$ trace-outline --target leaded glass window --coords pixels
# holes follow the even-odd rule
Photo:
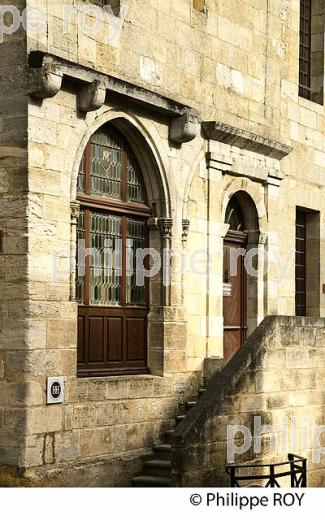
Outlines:
[[[77,184],[78,198],[81,208],[77,229],[77,254],[76,296],[80,305],[115,307],[122,306],[138,306],[143,307],[147,305],[146,287],[137,285],[137,250],[147,248],[148,235],[146,221],[151,212],[146,202],[146,192],[141,172],[135,154],[121,133],[112,126],[106,125],[93,134],[83,154]]]
[[[77,188],[79,195],[83,194],[95,197],[105,197],[105,198],[146,205],[146,199],[143,178],[138,162],[132,150],[122,135],[110,126],[107,125],[93,134],[88,145],[85,150],[80,167]]]
[[[300,39],[299,62],[299,95],[308,99],[311,97],[311,41],[312,23],[311,25],[312,17],[312,9],[311,0],[300,0]]]
[[[90,141],[90,192],[94,195],[109,197],[116,199],[121,199],[122,165],[122,144],[117,142],[117,140],[110,139],[108,132],[100,131],[94,134]]]
[[[122,271],[122,221],[121,217],[100,212],[90,211],[90,232],[92,253],[90,257],[90,289],[89,300],[90,304],[101,305],[121,305]]]
[[[126,303],[136,305],[145,305],[146,303],[145,285],[139,284],[137,282],[137,278],[139,263],[137,260],[137,251],[145,250],[147,241],[147,231],[146,224],[142,220],[129,218],[127,221],[127,244],[130,255],[130,260],[131,268],[128,277],[127,275],[126,296]]]
[[[128,373],[147,373],[147,319],[149,299],[147,278],[141,279],[141,268],[148,268],[144,249],[148,247],[147,219],[152,214],[147,202],[146,191],[136,154],[120,132],[112,125],[105,125],[92,135],[87,145],[81,162],[77,186],[77,196],[81,209],[77,227],[77,256],[76,295],[78,303],[78,374],[82,376]],[[136,260],[140,252],[141,262]]]

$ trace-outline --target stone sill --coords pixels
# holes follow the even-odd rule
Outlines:
[[[76,376],[76,380],[85,381],[96,383],[97,382],[120,382],[134,380],[141,382],[164,379],[163,378],[167,376],[163,376],[148,374],[130,374],[126,375],[118,375],[96,376],[92,377],[88,376]]]
[[[298,98],[298,105],[304,108],[312,111],[317,113],[321,115],[324,115],[324,105],[321,105],[311,100],[309,100],[300,96]]]

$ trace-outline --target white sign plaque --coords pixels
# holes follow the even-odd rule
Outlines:
[[[47,380],[47,404],[52,404],[63,403],[64,401],[64,377],[48,377]]]
[[[228,297],[230,297],[232,294],[232,284],[230,283],[223,283],[223,296]]]

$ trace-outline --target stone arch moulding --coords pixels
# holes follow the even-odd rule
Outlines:
[[[261,235],[267,233],[267,213],[264,198],[264,190],[262,185],[245,178],[234,178],[225,185],[223,194],[221,211],[222,215],[222,222],[225,221],[226,210],[229,202],[232,196],[239,192],[244,192],[249,196],[257,211],[258,223],[258,229]]]
[[[246,178],[235,178],[227,181],[224,177],[225,184],[223,193],[221,213],[222,217],[222,222],[225,222],[227,207],[231,198],[235,196],[240,203],[244,218],[247,223],[247,231],[248,235],[247,244],[247,253],[253,254],[252,260],[256,275],[247,274],[246,316],[247,322],[247,332],[249,336],[264,318],[266,311],[267,283],[264,277],[267,231],[267,213],[264,201],[264,187],[259,183],[254,182]],[[225,226],[223,239],[225,238],[229,226]]]
[[[167,153],[165,147],[154,128],[147,129],[139,119],[134,117],[123,111],[105,110],[105,112],[88,116],[86,130],[84,124],[78,128],[74,134],[68,147],[69,153],[66,159],[66,171],[71,171],[70,198],[72,202],[76,200],[76,190],[79,168],[84,150],[92,134],[103,125],[107,123],[111,123],[117,127],[125,136],[133,147],[138,160],[142,168],[150,202],[157,204],[157,208],[159,212],[157,216],[171,218],[171,197],[177,192],[171,175],[169,175],[169,167]]]
[[[194,142],[192,145],[193,153],[189,154],[187,161],[189,165],[187,178],[185,183],[183,199],[182,218],[185,220],[188,216],[188,202],[192,184],[196,174],[197,174],[198,170],[204,169],[206,172],[206,150],[202,147],[202,142],[199,142],[198,142],[196,147],[194,147]],[[203,143],[207,143],[205,140]]]
[[[71,140],[65,166],[66,170],[71,172],[70,195],[72,216],[71,225],[71,259],[76,256],[75,246],[77,221],[75,216],[78,212],[79,207],[75,208],[77,180],[81,160],[86,146],[92,134],[105,124],[110,123],[122,132],[133,149],[142,171],[147,190],[148,200],[153,210],[153,215],[148,221],[150,247],[160,251],[170,245],[173,224],[171,202],[171,197],[175,196],[176,191],[174,183],[171,177],[168,154],[154,124],[149,122],[145,124],[137,118],[123,111],[105,109],[105,112],[100,110],[93,114],[88,114],[86,121],[81,121]],[[164,342],[164,332],[160,309],[169,303],[169,288],[163,285],[162,272],[151,281],[149,289],[150,299],[147,334],[148,348],[148,366],[152,374],[162,375],[164,370],[163,360]],[[70,281],[70,299],[75,300],[75,271],[72,270]],[[160,350],[153,348],[159,337]]]

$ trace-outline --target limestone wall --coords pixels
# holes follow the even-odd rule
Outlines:
[[[265,462],[285,462],[289,452],[308,458],[308,486],[324,486],[324,438],[316,431],[319,442],[315,442],[315,428],[324,424],[325,404],[324,375],[324,354],[325,350],[324,319],[306,318],[269,317],[265,319],[251,336],[244,347],[221,372],[213,376],[206,392],[175,431],[172,440],[173,452],[172,459],[175,484],[182,486],[228,486],[230,481],[224,470],[226,463]],[[243,435],[236,431],[236,437],[227,435],[228,426],[247,428],[252,436],[244,453],[234,455],[234,460],[227,459],[227,452],[233,440],[238,447],[244,442]],[[254,417],[259,417],[261,427],[273,426],[273,433],[266,429],[261,433],[254,424]],[[258,448],[254,451],[255,441]]]
[[[89,474],[97,484],[124,484],[139,468],[139,458],[174,416],[178,403],[195,396],[205,357],[222,356],[222,244],[225,207],[230,196],[238,190],[245,190],[256,205],[263,253],[274,245],[286,270],[280,284],[275,264],[258,284],[255,319],[256,324],[269,314],[294,315],[294,267],[295,217],[296,205],[320,212],[318,232],[320,274],[313,278],[314,303],[311,314],[325,315],[325,295],[320,291],[325,276],[324,203],[324,107],[298,97],[298,61],[299,2],[270,0],[268,13],[260,0],[225,0],[219,1],[163,0],[129,1],[123,30],[115,46],[107,44],[108,23],[98,35],[87,35],[75,17],[85,3],[81,0],[40,1],[26,0],[29,7],[42,5],[48,16],[47,30],[27,33],[27,52],[41,50],[146,88],[200,110],[203,121],[216,120],[292,146],[294,150],[280,162],[257,153],[205,138],[202,131],[194,140],[179,147],[169,141],[167,117],[109,95],[101,109],[84,114],[77,110],[76,86],[64,78],[62,89],[52,98],[41,100],[26,97],[29,81],[24,31],[13,34],[0,47],[1,61],[0,98],[1,114],[0,217],[4,235],[4,254],[0,254],[0,427],[2,431],[0,462],[8,468],[7,481],[30,484],[49,474],[48,484],[89,484]],[[82,153],[91,134],[102,124],[117,118],[122,119],[127,136],[141,135],[140,152],[147,151],[158,172],[147,175],[146,182],[152,189],[159,216],[173,218],[170,246],[184,251],[188,257],[199,249],[212,254],[212,267],[201,266],[208,274],[199,276],[187,269],[184,275],[175,275],[163,299],[156,279],[151,286],[149,361],[152,377],[107,378],[85,381],[76,376],[76,346],[77,304],[73,301],[70,271],[71,244],[75,243],[75,224],[71,215],[71,202],[75,202],[77,174]],[[66,377],[66,404],[53,407],[45,405],[46,376],[61,375]],[[205,154],[212,154],[234,166],[219,170]],[[64,30],[63,5],[71,6],[71,26]],[[277,170],[279,185],[269,182],[268,173]],[[183,237],[183,223],[189,219],[188,237]],[[160,244],[156,227],[152,232],[153,244]],[[23,468],[17,480],[14,467]]]
[[[0,233],[1,237],[0,258],[0,465],[7,464],[18,465],[22,463],[22,453],[24,449],[25,410],[26,400],[41,391],[37,385],[26,383],[22,372],[12,372],[12,365],[30,348],[34,331],[28,328],[25,315],[28,311],[29,301],[27,268],[28,257],[27,215],[34,210],[28,195],[27,134],[27,90],[28,86],[27,65],[26,36],[25,31],[21,30],[13,34],[4,36],[4,41],[0,43]],[[25,2],[15,1],[10,3],[15,7],[24,8]]]

